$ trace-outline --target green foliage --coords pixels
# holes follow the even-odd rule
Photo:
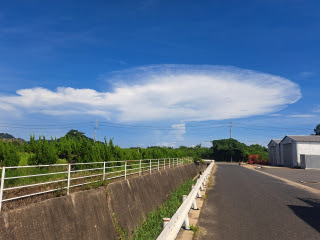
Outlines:
[[[117,236],[116,240],[126,240],[128,238],[128,234],[127,230],[126,230],[122,227],[121,227],[119,223],[118,216],[117,214],[113,214],[112,219],[113,217],[113,221],[115,225]]]
[[[28,164],[31,165],[55,164],[58,159],[58,156],[56,152],[57,152],[54,141],[51,141],[50,143],[44,138],[46,137],[39,137],[39,140],[38,140],[34,150],[35,152],[35,154],[30,156],[28,160]]]
[[[192,184],[194,184],[194,180],[188,180],[174,192],[172,192],[170,198],[162,205],[158,208],[149,213],[145,222],[143,222],[141,226],[137,227],[134,233],[134,239],[144,240],[147,239],[156,239],[162,230],[162,219],[169,217],[171,218],[180,206],[182,202],[182,195],[186,195],[190,192]]]
[[[320,135],[320,124],[318,124],[314,130],[314,134],[316,135]]]
[[[218,161],[231,161],[231,157],[233,161],[247,161],[250,154],[257,155],[261,155],[263,160],[267,160],[268,158],[268,149],[265,147],[256,144],[248,146],[247,145],[236,140],[231,138],[232,139],[225,139],[212,141],[212,143],[213,159],[214,159]]]
[[[8,166],[16,166],[18,165],[20,160],[20,156],[16,146],[13,143],[9,142],[4,142],[0,141],[0,161],[1,165]]]

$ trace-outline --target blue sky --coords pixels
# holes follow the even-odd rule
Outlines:
[[[312,134],[314,128],[320,121],[319,81],[320,51],[320,1],[299,0],[213,1],[59,1],[18,1],[0,2],[0,132],[7,132],[27,140],[30,134],[61,137],[71,128],[79,129],[93,138],[96,119],[98,123],[97,139],[114,137],[115,142],[124,147],[157,145],[172,146],[203,144],[208,145],[207,141],[229,137],[229,120],[233,123],[233,137],[248,144],[258,143],[265,145],[271,140],[290,135]]]

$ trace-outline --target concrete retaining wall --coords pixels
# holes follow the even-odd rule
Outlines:
[[[108,187],[73,193],[71,195],[47,200],[18,209],[6,212],[0,214],[0,239],[33,239],[31,240],[40,239],[73,239],[77,240],[86,239],[116,239],[116,229],[114,221],[115,217],[120,226],[131,234],[138,224],[144,219],[146,214],[162,203],[168,198],[169,194],[185,181],[196,176],[201,169],[202,172],[206,165],[197,166],[193,164],[169,169],[149,175],[134,178],[109,184]]]

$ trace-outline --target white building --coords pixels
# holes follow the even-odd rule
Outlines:
[[[271,140],[268,145],[269,159],[270,164],[275,166],[280,165],[282,165],[281,161],[280,150],[280,145],[281,139],[273,139],[275,140]]]
[[[301,164],[300,155],[307,155],[320,156],[320,136],[311,135],[309,136],[288,136],[284,137],[282,141],[280,143],[280,147],[281,165],[283,165],[289,167],[301,167],[308,168],[305,163]],[[320,161],[315,159],[314,161]]]

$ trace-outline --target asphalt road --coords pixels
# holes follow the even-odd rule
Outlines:
[[[200,214],[199,224],[201,231],[200,239],[222,239],[231,240],[235,239],[258,240],[269,239],[267,240],[295,239],[304,240],[320,239],[320,196],[289,185],[279,180],[237,165],[218,163],[215,175],[215,184],[208,192],[208,199]]]

